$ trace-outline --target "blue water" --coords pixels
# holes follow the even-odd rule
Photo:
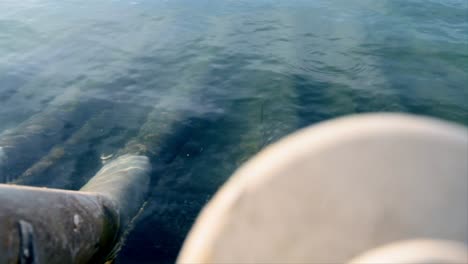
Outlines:
[[[18,154],[17,160],[41,161],[36,156],[44,156],[47,166],[36,166],[33,174],[24,178],[22,184],[71,189],[79,189],[102,165],[107,157],[116,153],[134,138],[145,148],[153,163],[150,198],[145,210],[136,223],[117,259],[117,263],[158,263],[173,262],[190,227],[201,208],[239,165],[267,145],[287,134],[305,126],[347,114],[383,111],[403,112],[431,116],[468,125],[468,0],[334,0],[259,0],[255,1],[233,0],[154,0],[118,1],[0,0],[0,143],[7,145],[9,134],[21,134],[28,122],[50,126],[44,139],[32,142],[34,152]],[[30,164],[20,163],[0,178],[0,182],[8,182],[23,174]],[[64,123],[48,121],[58,116]]]

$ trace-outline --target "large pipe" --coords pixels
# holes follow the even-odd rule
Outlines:
[[[116,104],[112,103],[108,108],[92,117],[76,132],[72,135],[62,144],[57,144],[44,156],[20,175],[16,180],[10,183],[16,184],[75,190],[80,188],[85,182],[91,178],[102,165],[108,162],[114,151],[118,148],[117,144],[125,142],[129,134],[133,134],[144,119],[148,109],[145,107],[129,107],[129,105],[118,103]],[[92,161],[83,166],[79,163],[85,158]],[[49,175],[56,175],[60,177],[52,177]]]
[[[1,239],[0,248],[0,263],[84,263],[92,260],[97,262],[104,260],[106,256],[104,252],[108,252],[116,238],[119,228],[118,211],[114,204],[104,196],[70,191],[8,185],[1,184],[0,189],[0,199],[2,203],[0,211],[0,219],[2,224],[0,228]]]
[[[107,164],[79,191],[71,191],[0,184],[0,263],[101,263],[111,258],[113,250],[117,247],[124,231],[139,211],[144,201],[148,189],[150,166],[149,161],[146,157],[125,155]]]
[[[50,151],[22,173],[14,180],[9,183],[13,184],[39,186],[44,186],[42,185],[37,185],[38,182],[44,182],[44,180],[41,181],[37,179],[50,178],[48,174],[50,170],[53,166],[64,160],[64,157],[69,156],[72,152],[76,157],[78,150],[82,151],[83,147],[89,145],[88,141],[92,134],[96,134],[96,123],[101,122],[105,115],[106,110],[97,114],[96,114],[81,127],[77,132],[72,135],[62,144],[55,145]],[[73,173],[73,169],[68,167],[64,173]],[[60,174],[60,179],[62,182],[65,175]],[[63,161],[61,165],[64,166]],[[62,186],[60,188],[66,188]]]
[[[0,205],[0,222],[7,222],[11,223],[0,228],[1,237],[12,237],[0,246],[0,263],[19,262],[24,256],[24,248],[21,243],[23,237],[33,237],[32,247],[26,249],[28,257],[39,262],[54,263],[82,263],[102,261],[112,257],[121,244],[124,234],[143,204],[148,190],[150,165],[149,160],[146,156],[157,157],[161,154],[165,139],[186,117],[187,112],[185,108],[172,111],[164,111],[164,102],[161,107],[156,107],[149,115],[147,120],[136,137],[129,141],[127,145],[115,154],[117,158],[106,165],[78,192],[3,185],[0,197],[0,203],[6,204],[4,208]],[[192,94],[191,88],[182,82],[171,91],[170,98],[177,100],[183,96],[179,93],[185,92]],[[41,166],[27,172],[28,178],[37,177],[38,171],[44,171]],[[76,224],[85,225],[84,231],[79,233],[74,231]],[[45,159],[51,162],[55,162],[57,158],[52,154]],[[20,230],[31,230],[22,236]],[[51,222],[57,222],[60,224],[47,226]],[[49,243],[47,238],[54,238],[53,243]],[[89,245],[98,245],[97,249]],[[15,210],[15,208],[25,208],[22,210]],[[82,212],[75,213],[81,208]],[[200,67],[200,62],[195,64]],[[72,243],[70,239],[77,242]]]
[[[77,130],[94,114],[108,105],[101,101],[92,100],[84,102],[76,102],[55,107],[34,116],[21,124],[15,129],[4,132],[0,137],[0,181],[7,182],[15,179],[30,166],[44,155],[55,145],[61,142]]]

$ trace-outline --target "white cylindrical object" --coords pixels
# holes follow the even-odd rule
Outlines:
[[[240,168],[222,188],[202,212],[191,231],[178,258],[178,263],[343,263],[371,249],[397,241],[421,238],[449,240],[466,243],[468,236],[468,133],[465,127],[434,119],[398,114],[371,114],[337,119],[304,129],[267,148]]]

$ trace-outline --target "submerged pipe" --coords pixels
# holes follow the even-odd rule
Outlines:
[[[95,123],[101,122],[106,110],[90,118],[83,126],[72,135],[62,144],[58,144],[52,147],[49,152],[32,165],[12,181],[9,183],[24,185],[33,185],[37,182],[37,178],[42,178],[45,176],[48,178],[47,172],[55,165],[59,163],[66,156],[80,148],[77,146],[86,146],[91,135],[89,134],[96,133]],[[66,168],[69,169],[63,173],[71,173],[74,171],[70,168]],[[60,173],[60,177],[62,178],[65,176]]]
[[[0,185],[0,223],[7,223],[0,227],[0,238],[8,238],[4,243],[0,242],[0,263],[90,263],[101,262],[113,258],[131,224],[134,217],[138,215],[146,197],[150,181],[149,174],[151,167],[148,156],[160,156],[164,140],[181,120],[185,119],[185,111],[180,109],[173,111],[163,111],[161,107],[156,107],[150,114],[137,136],[115,154],[117,158],[107,164],[78,191]],[[55,163],[60,157],[51,152],[49,156],[39,159],[44,166],[35,167],[19,180],[37,177],[37,172],[44,172],[51,163]],[[23,137],[28,140],[42,131]],[[53,126],[50,131],[57,131],[59,126]],[[11,160],[5,164],[13,164]],[[70,138],[73,142],[75,137]]]
[[[125,155],[105,165],[85,186],[78,191],[71,191],[0,184],[0,263],[101,263],[112,258],[112,253],[119,245],[118,243],[127,227],[138,213],[143,203],[148,190],[150,166],[148,158],[141,156]]]
[[[44,155],[55,145],[61,142],[77,130],[100,109],[107,107],[102,101],[93,101],[77,102],[63,105],[57,108],[51,109],[44,113],[37,114],[21,124],[17,128],[7,131],[0,136],[0,181],[4,182],[8,182],[15,179],[30,166]]]
[[[112,103],[108,108],[92,117],[78,130],[63,143],[55,145],[48,153],[26,170],[11,183],[16,184],[76,190],[80,188],[85,182],[91,178],[102,165],[108,162],[113,155],[108,156],[104,154],[113,153],[119,143],[125,142],[127,135],[137,131],[136,127],[144,120],[146,107],[131,107],[120,103],[116,104]],[[80,159],[94,159],[83,166],[80,165]],[[58,175],[61,177],[50,177],[50,175]]]

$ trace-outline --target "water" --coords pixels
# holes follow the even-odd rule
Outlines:
[[[34,162],[32,167],[20,161],[0,181],[13,181],[19,176],[22,184],[72,189],[78,189],[106,162],[106,158],[126,148],[144,147],[154,166],[149,202],[117,259],[117,263],[155,263],[173,262],[190,227],[201,208],[239,165],[267,145],[285,135],[302,127],[346,114],[382,111],[406,112],[436,117],[468,125],[468,2],[463,0],[392,0],[374,1],[368,0],[316,1],[294,0],[221,1],[161,0],[116,1],[0,0],[0,144],[7,142],[17,134],[33,129],[28,124],[39,123],[47,126],[40,137],[25,143],[32,151],[15,155],[15,160]],[[0,147],[0,164],[6,159]]]

